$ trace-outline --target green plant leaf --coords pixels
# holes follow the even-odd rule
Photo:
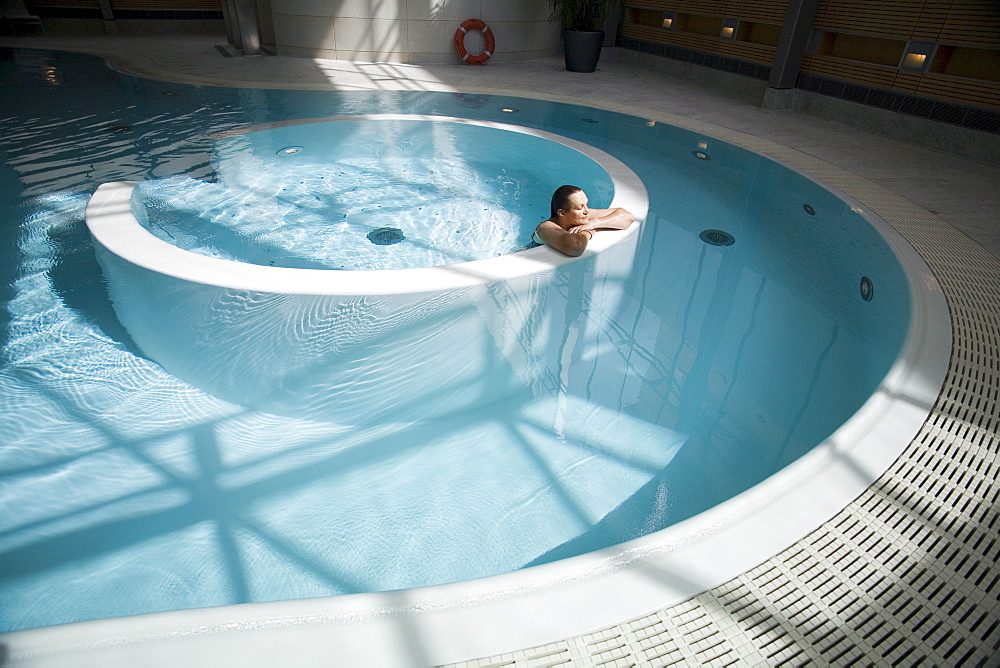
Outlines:
[[[610,12],[617,4],[619,0],[550,0],[553,11],[550,20],[559,19],[563,28],[570,30],[589,31],[601,31]]]

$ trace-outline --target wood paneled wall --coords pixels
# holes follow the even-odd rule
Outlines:
[[[181,11],[186,10],[209,11],[222,11],[221,0],[111,0],[112,9],[141,10],[158,10]],[[34,9],[99,9],[100,6],[98,0],[30,0],[29,4]]]
[[[979,45],[996,47],[1000,41],[1000,3],[991,0],[820,0],[813,27],[820,30],[953,44]]]
[[[1000,109],[1000,3],[996,0],[820,0],[812,27],[819,47],[803,57],[802,72],[882,89],[991,109]],[[673,31],[661,28],[662,13],[667,11],[699,17],[698,25],[706,25],[707,17],[737,19],[742,23],[768,24],[773,35],[773,27],[782,25],[788,0],[624,0],[624,20],[619,29],[621,36],[771,65],[776,50],[771,46],[740,39],[759,31],[738,31],[736,41],[701,31],[684,32],[684,21],[676,21]],[[902,70],[890,55],[910,41],[937,43],[940,59],[924,72]],[[962,57],[962,67],[948,67],[945,56]],[[837,37],[842,35],[839,46],[835,46]]]
[[[663,11],[671,11],[697,19],[713,17],[719,20],[719,28],[723,18],[736,18],[743,22],[772,24],[780,27],[788,0],[625,0],[626,17],[618,32],[627,37],[658,43],[662,43],[768,65],[774,61],[775,46],[748,41],[721,39],[717,31],[713,34],[678,29],[665,31],[660,25]]]

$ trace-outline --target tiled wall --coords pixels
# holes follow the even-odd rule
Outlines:
[[[454,45],[454,36],[461,23],[469,19],[480,19],[486,23],[495,36],[496,48],[493,59],[497,61],[521,60],[551,56],[559,51],[559,26],[548,21],[551,11],[548,2],[537,0],[387,0],[375,3],[364,0],[282,0],[271,3],[277,52],[284,55],[363,61],[422,63],[459,62]],[[470,35],[467,42],[469,51],[478,53],[474,43],[476,36]]]

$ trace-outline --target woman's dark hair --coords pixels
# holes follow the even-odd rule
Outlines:
[[[556,189],[552,196],[551,203],[550,216],[555,217],[559,209],[567,210],[570,205],[569,198],[574,194],[583,190],[581,188],[571,185],[563,185]]]

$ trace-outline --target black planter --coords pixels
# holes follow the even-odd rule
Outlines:
[[[564,46],[566,69],[572,72],[590,73],[595,71],[600,55],[605,33],[601,31],[583,31],[565,30],[564,35]]]

